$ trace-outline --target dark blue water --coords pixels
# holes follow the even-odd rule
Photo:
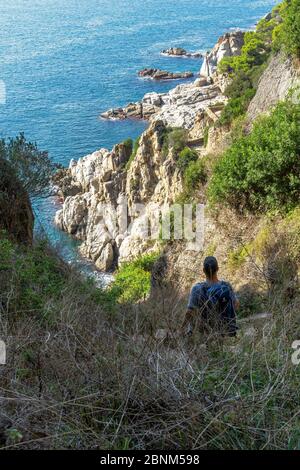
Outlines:
[[[97,119],[101,111],[137,100],[150,91],[165,91],[175,86],[174,82],[158,83],[138,79],[136,75],[139,69],[152,66],[176,71],[191,70],[197,73],[202,61],[193,59],[172,59],[160,56],[160,51],[171,46],[180,46],[190,50],[206,50],[212,47],[220,35],[233,28],[249,28],[278,2],[271,0],[252,1],[246,0],[16,0],[0,0],[0,80],[4,80],[7,91],[6,105],[0,105],[0,133],[2,137],[13,136],[23,131],[28,138],[37,142],[41,149],[47,149],[54,160],[67,165],[71,158],[77,158],[102,147],[111,147],[129,137],[137,137],[144,129],[146,124],[139,122],[107,122]],[[70,238],[54,229],[52,221],[56,207],[54,201],[39,203],[38,219],[52,240],[59,241],[67,256],[76,259],[76,250]]]

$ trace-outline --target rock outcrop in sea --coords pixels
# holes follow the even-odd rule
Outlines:
[[[200,52],[189,52],[182,48],[178,47],[171,47],[171,48],[164,50],[161,53],[161,55],[166,56],[180,58],[202,58],[203,56],[204,55]]]
[[[147,68],[138,72],[138,76],[142,78],[147,78],[155,80],[175,80],[191,78],[194,76],[193,72],[171,72],[153,68]]]
[[[207,80],[202,78],[188,84],[181,84],[167,93],[160,94],[155,92],[146,94],[140,102],[130,104],[123,108],[113,109],[101,114],[102,119],[114,119],[118,120],[127,119],[142,119],[150,121],[160,120],[164,120],[167,125],[174,127],[183,127],[188,129],[192,128],[197,115],[207,108],[212,106],[224,104],[226,99],[217,83],[208,84]]]
[[[117,108],[101,113],[100,118],[111,120],[138,119],[150,120],[154,116],[161,112],[159,119],[167,117],[170,121],[170,125],[187,127],[191,127],[193,121],[197,113],[203,107],[201,103],[215,99],[217,101],[224,102],[225,98],[223,94],[228,82],[227,78],[223,76],[217,76],[217,64],[225,57],[230,57],[239,54],[244,43],[244,32],[238,30],[237,32],[229,33],[221,37],[211,52],[206,55],[205,59],[200,71],[200,78],[193,83],[180,85],[168,93],[148,93],[138,102],[130,103],[124,107]],[[186,119],[182,116],[186,114]],[[185,122],[189,122],[188,126]]]

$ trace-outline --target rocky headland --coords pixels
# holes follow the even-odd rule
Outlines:
[[[228,83],[228,77],[217,74],[217,64],[225,57],[229,57],[240,54],[243,44],[244,32],[239,31],[237,32],[229,33],[221,37],[218,42],[210,53],[206,55],[205,59],[200,71],[200,78],[196,79],[193,83],[181,84],[167,93],[148,93],[138,102],[130,103],[124,107],[115,108],[101,113],[100,118],[105,119],[113,120],[136,119],[151,120],[152,118],[165,119],[170,126],[186,127],[191,128],[197,114],[211,105],[225,103],[226,99],[223,93]]]

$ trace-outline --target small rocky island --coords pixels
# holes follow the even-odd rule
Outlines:
[[[162,51],[160,55],[172,57],[193,58],[202,58],[203,56],[201,52],[189,52],[182,48],[178,47],[173,47]]]
[[[175,72],[175,73],[158,69],[154,68],[146,68],[138,72],[138,76],[142,78],[147,78],[155,80],[171,80],[186,79],[191,78],[194,76],[193,72]]]

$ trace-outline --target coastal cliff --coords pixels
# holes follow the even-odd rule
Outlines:
[[[264,72],[260,80],[256,94],[249,106],[247,114],[250,121],[254,121],[258,116],[269,111],[279,101],[284,100],[287,96],[290,90],[296,90],[300,85],[300,79],[299,66],[295,63],[291,57],[287,57],[279,53],[272,57],[268,66]]]
[[[186,193],[184,172],[180,170],[178,163],[180,151],[187,150],[196,154],[199,161],[217,154],[225,150],[232,140],[230,125],[219,125],[227,109],[228,97],[227,90],[232,80],[232,74],[218,66],[227,59],[240,58],[245,48],[245,32],[238,31],[222,36],[210,53],[206,55],[199,77],[193,83],[181,84],[164,94],[150,93],[137,103],[133,103],[124,108],[110,110],[101,116],[107,119],[127,119],[131,117],[149,119],[149,126],[135,144],[125,143],[116,145],[112,151],[102,149],[77,161],[72,160],[59,183],[64,200],[63,206],[56,216],[56,225],[83,242],[80,248],[82,254],[93,261],[98,269],[105,271],[113,269],[121,263],[135,258],[145,252],[154,252],[160,249],[159,240],[149,240],[145,235],[145,225],[154,213],[153,204],[161,207],[175,203]],[[291,88],[297,85],[299,77],[297,68],[292,60],[277,53],[272,56],[266,65],[246,114],[248,122],[254,121],[257,116],[269,111],[280,100],[285,98]],[[168,141],[168,135],[172,130],[181,129],[180,148],[176,150],[176,144]],[[125,203],[127,212],[126,217],[128,224],[123,228],[115,208]],[[138,204],[144,204],[142,215],[137,209]],[[184,245],[181,249],[189,259]],[[276,15],[273,26],[279,22]],[[213,219],[206,224],[214,226]],[[206,197],[202,196],[202,202],[206,202]]]
[[[203,77],[190,84],[179,85],[167,94],[146,96],[142,102],[145,110],[145,103],[151,102],[147,108],[149,113],[149,106],[153,106],[149,127],[141,136],[133,160],[129,162],[130,152],[126,151],[126,145],[120,143],[110,152],[104,149],[82,158],[77,162],[72,160],[59,183],[64,200],[63,207],[57,214],[55,220],[59,227],[83,242],[80,248],[81,253],[93,261],[98,269],[106,271],[113,268],[119,262],[131,259],[146,251],[153,251],[157,249],[156,242],[149,247],[149,240],[145,240],[143,224],[133,209],[134,204],[142,202],[145,206],[145,217],[150,216],[152,211],[152,204],[172,204],[183,191],[183,177],[176,164],[177,155],[173,148],[163,150],[164,138],[170,128],[181,128],[186,130],[185,140],[187,144],[195,145],[199,153],[203,152],[205,132],[208,124],[217,120],[227,100],[219,88],[218,81],[210,83]],[[132,226],[129,234],[120,227],[114,211],[109,209],[117,206],[123,200],[128,201],[128,219]],[[217,44],[223,49],[223,40]],[[101,212],[105,203],[105,213]],[[224,41],[228,42],[228,35]]]

